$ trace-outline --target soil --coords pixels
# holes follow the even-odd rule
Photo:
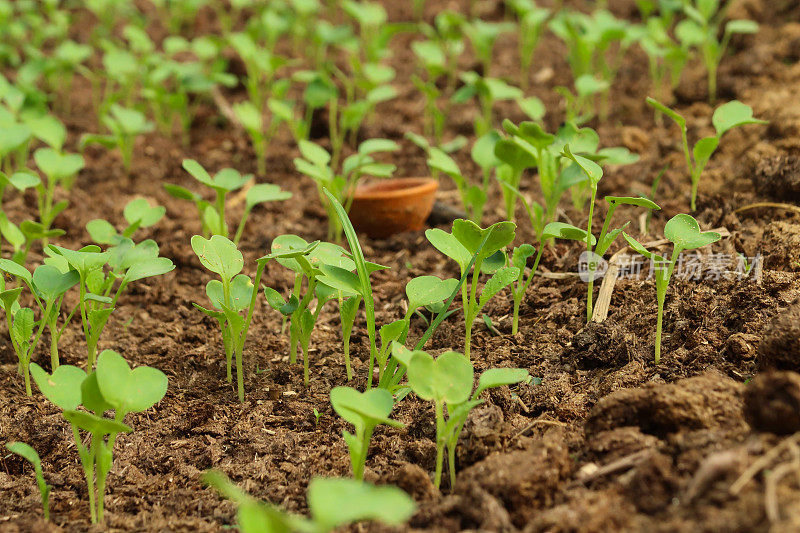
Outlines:
[[[420,505],[406,529],[426,531],[799,531],[800,491],[796,475],[780,478],[768,492],[769,468],[792,462],[799,428],[800,372],[800,217],[797,210],[769,207],[735,211],[758,202],[797,204],[800,149],[800,6],[794,1],[740,0],[731,8],[730,17],[750,17],[762,25],[759,34],[734,38],[719,73],[720,99],[742,99],[771,124],[728,132],[703,177],[696,216],[704,228],[725,227],[730,233],[713,251],[765,260],[749,277],[674,281],[667,297],[662,363],[654,366],[655,290],[652,280],[620,280],[604,323],[585,324],[585,284],[576,278],[536,277],[523,304],[519,335],[510,335],[512,300],[504,293],[486,307],[500,336],[481,326],[475,330],[472,348],[476,371],[499,366],[527,368],[542,384],[491,390],[467,422],[457,453],[458,484],[438,491],[431,484],[435,448],[432,406],[410,395],[394,413],[406,429],[378,428],[370,446],[366,478],[376,483],[393,483],[408,491]],[[235,523],[235,506],[201,484],[200,474],[208,468],[220,469],[251,494],[293,512],[306,513],[305,491],[311,476],[349,476],[351,467],[341,432],[349,427],[334,414],[327,397],[331,387],[346,383],[336,308],[325,308],[312,341],[310,387],[303,387],[302,366],[288,364],[288,341],[277,313],[259,308],[246,344],[246,401],[238,404],[234,387],[226,383],[221,339],[216,324],[193,308],[209,278],[188,244],[200,228],[193,209],[165,194],[162,183],[193,184],[180,165],[183,158],[192,156],[212,170],[230,166],[253,173],[254,155],[244,134],[222,120],[211,102],[203,102],[187,148],[177,139],[153,133],[137,142],[131,174],[124,173],[117,153],[96,147],[86,150],[87,165],[69,194],[70,206],[54,223],[68,233],[58,242],[68,247],[88,244],[85,223],[99,216],[121,225],[123,204],[140,195],[167,207],[166,219],[137,236],[155,239],[178,268],[168,275],[135,284],[112,317],[100,345],[121,352],[132,365],[151,365],[169,375],[168,394],[156,407],[125,419],[134,431],[118,438],[106,501],[105,526],[89,526],[85,486],[72,437],[58,410],[37,394],[26,398],[4,325],[0,334],[0,441],[19,440],[33,444],[41,456],[51,492],[51,523],[44,522],[30,466],[14,455],[0,455],[0,531],[222,531]],[[665,221],[688,208],[688,183],[675,127],[658,127],[644,101],[650,90],[645,55],[633,49],[623,63],[612,94],[610,120],[592,123],[606,146],[624,145],[642,155],[639,163],[607,172],[599,194],[637,194],[649,191],[651,179],[669,163],[656,200],[664,207],[654,215],[647,240],[660,239]],[[313,184],[294,170],[295,147],[286,131],[269,148],[267,180],[293,192],[297,200],[255,209],[242,242],[248,274],[276,235],[293,232],[309,240],[325,238],[325,216]],[[392,267],[373,276],[379,324],[401,317],[405,281],[420,274],[454,276],[457,268],[429,246],[421,232],[381,240],[361,239],[367,259]],[[393,160],[401,177],[426,175],[425,156],[402,136],[408,128],[421,133],[423,103],[409,80],[414,66],[409,34],[395,38],[389,63],[397,70],[398,99],[383,104],[361,135],[394,139],[403,147]],[[572,83],[561,43],[546,33],[536,58],[531,91],[547,105],[546,126],[552,132],[564,118],[563,105],[553,88]],[[711,131],[703,70],[692,62],[676,92],[678,110],[687,117],[692,139]],[[98,131],[88,81],[76,78],[65,120],[73,150],[81,133]],[[427,346],[432,352],[463,348],[463,318],[459,313],[444,323]],[[574,270],[580,247],[558,243],[544,252],[543,267],[553,273]],[[504,35],[497,44],[493,76],[517,78],[516,38]],[[73,321],[62,339],[62,362],[79,365],[86,359],[79,323]],[[363,389],[368,351],[363,320],[359,318],[353,339],[355,386]],[[451,112],[445,137],[470,133],[476,108],[464,104]],[[13,221],[36,212],[33,197],[7,199],[4,207]],[[746,468],[781,444],[770,460],[737,492],[730,488]],[[264,283],[283,291],[292,281],[281,268],[270,264]],[[385,2],[391,22],[411,19],[411,2]],[[428,0],[426,18],[447,7],[467,11],[467,1]],[[637,18],[633,0],[612,0],[609,7],[619,16]],[[200,10],[193,32],[212,31],[216,24],[212,12]],[[483,18],[501,19],[502,2],[477,2]],[[495,189],[485,223],[502,218],[500,192]],[[513,104],[501,104],[496,115],[516,122],[525,119]],[[520,211],[517,243],[532,241],[532,232]],[[466,150],[456,156],[461,168],[478,175]],[[443,181],[439,200],[455,203],[452,184]],[[586,223],[565,201],[564,220]],[[477,63],[467,51],[459,67],[472,69]],[[378,525],[357,525],[352,531],[383,531]],[[165,32],[154,18],[152,36],[163,39]],[[421,336],[424,324],[413,322],[411,338]],[[620,208],[618,221],[639,215]],[[536,199],[537,190],[529,178],[525,191]],[[233,101],[243,97],[241,88],[225,94]],[[33,357],[46,367],[50,358],[41,352]],[[586,10],[589,1],[564,3]]]

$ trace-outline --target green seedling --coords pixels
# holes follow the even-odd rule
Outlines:
[[[207,315],[217,320],[221,328],[226,359],[226,375],[228,382],[232,383],[232,364],[235,359],[237,375],[237,389],[239,401],[244,402],[243,349],[252,319],[261,279],[267,262],[272,259],[280,260],[304,253],[305,250],[284,252],[269,254],[257,260],[256,280],[252,281],[246,274],[241,274],[244,264],[243,256],[234,242],[220,235],[214,235],[209,239],[196,235],[191,238],[192,248],[203,266],[220,277],[220,280],[210,280],[206,286],[206,294],[215,309],[209,309],[194,303],[195,307]]]
[[[501,79],[482,76],[472,71],[461,73],[460,78],[464,85],[453,94],[451,102],[459,104],[464,103],[474,98],[478,100],[481,112],[474,125],[475,134],[479,137],[489,132],[493,126],[493,110],[496,102],[507,100],[522,101],[524,96],[522,91],[518,88],[510,85]]]
[[[273,96],[268,100],[267,105],[272,112],[270,121],[265,121],[261,110],[249,101],[237,103],[232,106],[233,112],[248,134],[256,156],[257,172],[260,176],[266,174],[266,156],[268,147],[277,132],[279,126],[284,120],[283,109],[277,108],[285,95],[285,90],[278,91],[277,83],[273,88]],[[288,90],[288,85],[283,85]]]
[[[50,245],[46,250],[45,264],[55,267],[62,275],[72,271],[78,274],[79,298],[78,305],[87,346],[87,368],[92,369],[94,365],[99,341],[103,331],[120,297],[131,283],[146,278],[165,274],[173,270],[175,266],[170,259],[158,256],[159,250],[157,243],[149,239],[137,244],[126,238],[121,238],[118,243],[103,252],[98,246],[92,245],[76,250]],[[108,273],[104,270],[108,266]]]
[[[686,120],[683,116],[652,98],[648,98],[647,103],[674,121],[681,130],[682,145],[691,181],[691,210],[696,211],[696,200],[701,176],[711,157],[718,147],[722,137],[726,132],[734,128],[750,124],[767,124],[767,121],[754,118],[752,108],[738,101],[732,101],[718,107],[714,112],[712,118],[712,123],[716,131],[716,135],[702,138],[695,143],[691,150],[688,143],[687,126]]]
[[[550,10],[537,6],[533,0],[505,0],[518,17],[519,28],[518,34],[519,38],[518,51],[520,61],[520,78],[521,86],[525,91],[529,86],[530,74],[534,57],[545,23],[550,16]]]
[[[44,478],[40,457],[36,450],[26,443],[18,442],[9,442],[4,446],[11,452],[25,459],[32,464],[34,468],[35,476],[40,494],[43,511],[44,519],[49,521],[49,496],[51,488],[46,482]]]
[[[540,236],[546,225],[555,221],[558,206],[561,199],[567,191],[573,192],[573,200],[582,200],[580,193],[588,189],[587,178],[571,160],[564,156],[563,150],[566,145],[570,146],[572,152],[600,162],[604,164],[625,165],[637,161],[638,157],[623,147],[599,148],[599,136],[595,131],[587,127],[579,128],[569,123],[559,128],[555,135],[548,133],[536,122],[522,122],[517,126],[507,120],[502,123],[509,140],[524,152],[533,157],[544,202],[544,206],[532,201],[528,201],[529,214],[536,234]],[[509,161],[505,163],[509,169],[518,168],[514,173],[509,170],[498,172],[497,176],[502,186],[507,210],[513,210],[515,198],[522,198],[510,177],[517,176],[523,164],[529,164],[528,158],[521,155],[518,150],[512,150],[508,143],[498,142],[495,148],[495,155],[504,155]],[[576,205],[576,209],[582,209],[582,205]]]
[[[487,192],[481,186],[469,183],[467,178],[463,174],[455,160],[440,149],[432,146],[428,151],[428,156],[427,163],[432,172],[438,173],[440,172],[451,178],[457,187],[462,204],[468,215],[471,220],[477,223],[481,221],[484,207],[487,201]]]
[[[600,234],[596,240],[592,232],[592,225],[598,184],[603,175],[602,167],[588,158],[572,154],[568,144],[564,148],[564,156],[573,161],[583,175],[587,178],[590,190],[589,212],[586,231],[581,234],[577,232],[578,228],[566,224],[559,227],[560,235],[555,238],[574,239],[579,236],[583,238],[586,245],[586,268],[585,275],[587,283],[587,322],[591,321],[593,310],[593,294],[594,282],[597,277],[597,268],[603,256],[617,237],[622,233],[627,224],[621,228],[610,230],[610,224],[617,206],[622,204],[643,207],[649,209],[661,209],[658,205],[645,198],[619,197],[610,196],[606,197],[609,207]]]
[[[420,399],[434,402],[436,425],[436,446],[437,450],[434,479],[435,488],[440,486],[445,451],[447,451],[451,490],[455,489],[456,477],[455,459],[458,440],[470,411],[484,402],[478,398],[487,389],[523,382],[528,378],[528,370],[507,368],[499,369],[490,369],[481,374],[477,387],[473,394],[474,380],[474,370],[469,357],[453,351],[444,352],[435,359],[426,352],[418,350],[414,352],[397,345],[392,354],[407,368],[408,385]]]
[[[585,75],[596,76],[605,83],[603,105],[600,112],[601,119],[606,119],[608,112],[608,96],[627,49],[641,37],[641,28],[615,17],[609,12],[603,9],[599,9],[590,16],[576,11],[562,10],[548,23],[551,31],[564,41],[569,50],[567,57],[575,82]]]
[[[110,148],[118,148],[122,156],[123,166],[126,172],[130,172],[133,156],[134,145],[137,137],[153,131],[155,125],[146,119],[144,114],[134,109],[129,109],[113,103],[108,112],[101,117],[102,124],[109,130],[111,134],[87,134],[82,137],[80,144],[82,149],[89,144],[98,144]]]
[[[34,186],[37,193],[37,200],[40,221],[45,231],[49,230],[55,217],[63,211],[69,205],[65,199],[55,203],[55,195],[56,185],[61,185],[64,189],[69,190],[74,182],[75,177],[85,165],[83,157],[77,154],[63,153],[56,149],[47,147],[38,149],[34,154],[34,161],[46,179]]]
[[[672,99],[671,91],[678,85],[683,70],[690,56],[688,48],[673,40],[668,31],[672,24],[672,17],[663,18],[664,11],[662,8],[662,17],[653,16],[646,19],[645,32],[638,44],[648,56],[648,65],[651,79],[653,83],[653,89],[661,100],[667,101]]]
[[[216,196],[214,202],[205,201],[202,196],[183,187],[171,184],[165,184],[165,188],[169,194],[175,198],[189,200],[194,202],[203,228],[204,235],[216,235],[228,237],[229,232],[226,220],[226,198],[227,194],[240,189],[253,180],[253,176],[249,174],[243,175],[231,168],[225,168],[216,173],[213,178],[196,160],[186,159],[183,163],[183,168],[199,182],[213,190]],[[250,213],[255,206],[263,203],[275,201],[282,201],[292,197],[292,193],[281,190],[279,186],[272,184],[256,184],[247,189],[245,200],[245,208],[239,221],[234,237],[233,242],[238,244]]]
[[[472,278],[469,284],[464,283],[461,287],[465,322],[465,355],[469,358],[473,322],[479,317],[481,311],[490,299],[519,277],[519,273],[516,267],[505,265],[504,248],[514,240],[516,225],[512,222],[499,222],[485,229],[481,228],[473,222],[458,218],[453,224],[451,234],[435,227],[426,231],[426,237],[436,249],[452,259],[459,265],[461,278],[469,273],[467,267],[475,255]],[[487,281],[478,297],[477,290],[480,273],[492,274],[491,278]]]
[[[434,25],[420,24],[420,31],[426,38],[437,43],[445,58],[444,63],[444,68],[447,81],[446,86],[446,93],[451,93],[455,87],[458,71],[458,59],[465,49],[465,39],[463,30],[466,19],[460,12],[449,10],[445,10],[438,13],[434,18]]]
[[[476,19],[463,24],[462,30],[464,34],[470,42],[477,59],[481,62],[483,76],[488,77],[491,71],[491,67],[493,60],[493,52],[497,39],[504,33],[508,33],[513,32],[516,28],[515,24],[508,22],[487,22],[481,19]]]
[[[721,240],[721,234],[714,232],[702,232],[697,221],[691,216],[687,214],[679,214],[669,220],[665,226],[664,233],[666,239],[673,243],[672,255],[668,258],[650,251],[628,234],[623,232],[624,237],[632,249],[651,260],[653,267],[656,287],[657,305],[657,321],[655,341],[655,364],[660,364],[662,327],[664,305],[667,289],[677,261],[682,251],[700,248]]]
[[[716,99],[718,66],[728,47],[731,37],[735,34],[754,34],[758,32],[760,26],[753,20],[731,20],[726,23],[722,32],[722,39],[719,40],[720,28],[725,18],[725,14],[732,3],[728,0],[686,0],[683,5],[683,11],[688,18],[678,23],[675,28],[675,32],[681,42],[686,46],[697,47],[700,51],[703,62],[708,74],[707,80],[709,101],[712,105]]]
[[[51,338],[50,345],[51,367],[54,369],[59,367],[58,343],[64,330],[77,309],[77,304],[64,320],[61,328],[57,325],[64,297],[67,291],[78,283],[79,279],[77,273],[73,271],[62,272],[50,265],[39,265],[32,274],[24,267],[7,259],[0,259],[0,271],[16,277],[20,283],[18,287],[6,290],[4,281],[0,281],[0,295],[13,347],[19,362],[18,369],[24,377],[27,395],[31,395],[29,368],[32,356],[47,325]],[[28,287],[39,310],[39,319],[35,320],[35,312],[30,308],[20,306],[19,299],[23,283]]]
[[[242,533],[293,532],[327,533],[345,525],[368,520],[377,521],[390,526],[400,526],[408,520],[417,508],[413,499],[400,489],[392,486],[374,486],[359,480],[332,478],[313,478],[309,484],[307,497],[310,519],[291,514],[252,498],[229,480],[224,474],[213,470],[204,474],[203,480],[223,495],[238,505],[237,522]]]
[[[97,369],[87,374],[79,368],[64,364],[50,374],[34,363],[30,366],[34,380],[42,393],[49,401],[61,409],[64,417],[70,424],[86,480],[89,496],[90,515],[92,523],[103,522],[104,500],[107,476],[113,464],[113,449],[117,435],[131,431],[130,427],[124,424],[124,417],[129,413],[143,412],[159,402],[165,395],[168,383],[167,377],[159,370],[144,366],[131,370],[128,364],[116,351],[104,350],[98,358]],[[104,412],[114,409],[114,419],[104,418]],[[79,430],[85,431],[90,437],[87,445]],[[77,410],[82,405],[86,410]]]
[[[146,198],[137,198],[127,203],[123,211],[123,215],[128,225],[124,229],[122,233],[118,233],[115,227],[105,219],[94,219],[86,224],[87,231],[94,242],[98,244],[116,244],[125,238],[131,238],[138,229],[151,227],[158,223],[166,213],[166,209],[162,206],[151,206]]]
[[[293,159],[298,171],[314,180],[319,196],[328,216],[328,239],[337,242],[341,240],[343,230],[335,209],[331,202],[326,199],[325,190],[330,191],[338,203],[343,204],[347,213],[353,201],[353,194],[357,185],[364,175],[382,178],[389,178],[396,169],[395,165],[376,161],[373,156],[374,154],[398,151],[399,147],[394,141],[383,139],[371,139],[360,143],[357,152],[349,156],[343,161],[340,169],[336,167],[330,153],[319,145],[309,141],[300,141],[299,146],[302,157]]]
[[[375,427],[380,424],[398,428],[404,427],[402,423],[388,418],[394,406],[394,400],[391,393],[382,388],[370,389],[363,393],[349,387],[336,387],[330,391],[330,400],[334,409],[341,418],[355,426],[355,435],[343,429],[343,436],[349,450],[354,479],[362,482],[370,440]]]
[[[265,293],[267,303],[289,320],[290,341],[290,363],[294,364],[297,360],[297,347],[299,343],[303,354],[304,384],[309,385],[310,340],[313,330],[322,309],[327,302],[337,296],[335,288],[321,281],[326,266],[345,266],[345,271],[349,273],[349,269],[354,267],[352,262],[344,256],[344,249],[337,245],[329,243],[316,243],[310,244],[297,235],[282,235],[275,238],[272,243],[272,254],[292,254],[288,257],[280,256],[276,257],[277,262],[294,273],[294,286],[287,300],[274,289],[267,287]],[[352,297],[353,293],[345,289],[342,296]],[[309,307],[316,297],[316,306],[313,312]]]
[[[447,109],[440,108],[438,101],[442,94],[442,90],[437,86],[437,81],[447,73],[447,57],[442,45],[439,41],[434,40],[414,41],[411,46],[416,58],[418,66],[425,72],[424,78],[415,74],[412,77],[412,81],[416,87],[425,98],[425,111],[424,134],[428,139],[432,139],[436,145],[441,144],[446,118]]]
[[[595,117],[596,113],[595,109],[596,107],[595,100],[598,95],[605,94],[610,87],[609,83],[590,74],[584,74],[577,78],[574,83],[575,87],[575,93],[565,87],[557,87],[556,90],[564,96],[566,103],[566,122],[580,125],[585,123]]]

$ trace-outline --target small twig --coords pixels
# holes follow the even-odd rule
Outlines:
[[[564,427],[568,425],[562,422],[543,419],[537,419],[529,424],[524,428],[511,437],[511,441],[515,440],[531,429],[536,425],[540,424],[545,425],[550,425]]]
[[[791,436],[784,439],[768,451],[748,467],[734,483],[730,486],[729,491],[732,495],[736,495],[762,470],[766,468],[776,459],[777,459],[790,443],[796,443],[800,437],[800,431]]]
[[[764,495],[765,509],[769,521],[774,524],[780,521],[780,509],[777,494],[778,485],[781,479],[796,469],[796,465],[792,462],[782,463],[765,476],[765,491]]]
[[[764,202],[759,202],[743,206],[733,211],[738,214],[738,213],[743,212],[749,210],[760,208],[768,208],[783,209],[791,211],[800,214],[800,206],[789,204],[782,203]]]
[[[571,485],[580,484],[584,484],[604,476],[635,467],[640,462],[653,453],[651,449],[644,449],[616,460],[604,466],[600,467],[595,471],[585,476],[581,479],[575,480]]]

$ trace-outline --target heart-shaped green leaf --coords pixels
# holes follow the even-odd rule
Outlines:
[[[478,258],[482,260],[494,254],[512,242],[515,236],[516,225],[512,222],[508,221],[499,222],[492,225],[487,228],[482,229],[475,223],[469,220],[458,219],[453,222],[452,233],[470,254],[475,254],[486,236],[489,236],[479,253]]]
[[[474,397],[478,397],[482,392],[490,388],[495,388],[522,382],[529,377],[529,373],[526,369],[518,368],[494,368],[486,370],[482,373],[479,379],[477,388]]]
[[[283,191],[278,185],[270,184],[257,184],[250,188],[247,193],[246,198],[246,205],[248,209],[253,207],[261,203],[275,201],[281,201],[286,200],[292,197],[292,193],[288,191]]]
[[[351,479],[325,478],[314,478],[308,486],[308,505],[316,527],[321,531],[330,531],[342,525],[365,520],[377,520],[389,525],[399,526],[409,519],[416,509],[413,499],[402,490],[393,486],[384,486],[376,487],[364,482]]]
[[[45,301],[50,302],[54,301],[68,290],[79,282],[80,278],[79,274],[73,270],[63,273],[57,268],[47,264],[37,267],[33,274],[32,279],[33,284],[36,290]]]
[[[44,396],[55,405],[63,410],[75,409],[82,401],[81,386],[86,377],[86,373],[78,367],[67,365],[61,365],[50,375],[35,363],[30,363],[31,376]]]
[[[126,220],[129,224],[133,224],[138,223],[138,227],[143,228],[150,227],[156,224],[166,214],[166,208],[162,206],[151,207],[148,201],[144,198],[138,198],[129,202],[125,207],[123,213]]]
[[[560,239],[573,240],[582,242],[586,242],[587,236],[586,230],[581,229],[569,224],[561,222],[553,222],[548,224],[545,227],[542,233],[542,240],[546,240],[554,238]],[[591,240],[591,246],[596,245],[596,238],[592,235]]]
[[[472,255],[458,239],[452,234],[438,228],[427,229],[425,233],[427,239],[435,248],[458,263],[462,274],[469,263],[471,259]]]
[[[712,122],[717,132],[717,136],[720,137],[726,132],[733,128],[748,124],[767,124],[767,121],[756,119],[753,116],[753,111],[751,107],[738,101],[734,100],[718,107],[714,112],[712,118]]]
[[[194,235],[191,240],[192,247],[202,264],[209,270],[220,275],[223,279],[230,280],[242,270],[244,262],[242,254],[234,243],[225,237],[218,235],[214,235],[209,240],[199,235]]]
[[[34,159],[40,170],[52,180],[57,182],[63,179],[68,178],[78,173],[84,166],[84,162],[83,157],[77,154],[63,154],[51,148],[39,148],[34,154]]]
[[[431,355],[421,351],[414,351],[408,366],[408,382],[413,391],[423,400],[443,402],[454,405],[468,401],[473,386],[474,370],[470,361],[462,354],[451,351],[445,352],[435,360]]]
[[[458,280],[454,279],[447,279],[443,280],[435,276],[420,276],[409,281],[406,286],[406,293],[409,303],[409,313],[419,308],[446,300],[451,294],[458,284]]]
[[[131,412],[141,412],[151,407],[162,399],[167,389],[168,381],[166,376],[159,370],[144,366],[131,370],[127,362],[116,352],[112,350],[105,350],[98,356],[97,365],[97,379],[100,390],[105,400],[117,409],[126,413]]]
[[[701,232],[698,222],[691,216],[687,214],[678,214],[667,222],[664,230],[664,234],[667,239],[683,250],[689,250],[702,247],[720,240],[721,234],[714,232]]]
[[[93,372],[86,377],[81,386],[81,393],[82,403],[85,408],[100,416],[106,411],[113,409],[115,407],[107,402],[100,391],[96,372]]]
[[[403,427],[403,423],[390,419],[389,416],[394,406],[394,401],[391,393],[385,389],[375,388],[362,393],[353,388],[340,386],[331,390],[330,395],[331,404],[338,415],[359,428],[381,424],[389,425],[393,427]]]

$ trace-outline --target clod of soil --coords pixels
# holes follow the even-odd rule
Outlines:
[[[761,244],[761,253],[765,256],[764,267],[768,269],[775,269],[791,271],[800,271],[800,224],[780,220],[776,220],[771,222],[765,227]]]
[[[753,429],[782,435],[791,434],[800,430],[800,375],[794,372],[786,371],[771,371],[757,375],[748,385],[744,395],[744,413],[747,421]]]
[[[761,158],[753,175],[753,182],[758,192],[763,195],[778,201],[789,202],[800,200],[800,157],[785,154],[772,157]]]
[[[573,337],[563,356],[564,360],[582,370],[622,366],[630,360],[630,348],[631,344],[627,338],[623,329],[612,320],[607,320],[601,323],[590,322]]]
[[[757,362],[760,369],[774,369],[800,371],[800,302],[796,302],[792,307],[775,317],[768,327],[759,345]]]
[[[530,521],[539,509],[552,505],[560,484],[570,473],[572,462],[569,456],[569,452],[562,430],[553,430],[546,433],[540,443],[528,449],[503,453],[492,454],[484,460],[463,471],[457,479],[456,490],[462,497],[474,498],[479,491],[484,491],[490,496],[499,500],[510,515],[515,525],[521,527]]]
[[[663,438],[678,431],[719,428],[729,424],[738,424],[736,413],[741,407],[742,385],[714,371],[699,376],[681,380],[672,384],[648,384],[641,388],[618,390],[601,399],[591,411],[585,425],[587,436],[618,427],[633,426],[640,428],[641,432]]]
[[[628,496],[640,512],[654,514],[668,506],[677,492],[679,485],[679,479],[675,472],[675,468],[672,458],[664,454],[654,453],[638,464],[634,470],[633,475],[627,489]]]

